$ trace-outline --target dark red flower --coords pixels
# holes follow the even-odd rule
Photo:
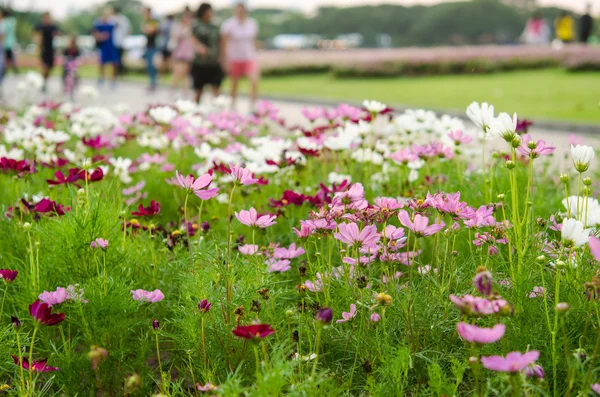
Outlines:
[[[304,156],[311,157],[318,157],[320,154],[319,150],[315,149],[307,149],[299,147],[298,149]]]
[[[14,270],[4,269],[0,269],[0,279],[2,279],[6,281],[7,282],[13,282],[16,278],[18,274],[18,271]]]
[[[53,367],[47,365],[47,359],[43,359],[38,361],[34,360],[31,369],[33,372],[37,372],[42,373],[61,370],[59,368]],[[27,357],[23,356],[22,359],[22,367],[26,370],[30,370],[29,362]],[[13,360],[15,365],[19,366],[19,357],[12,355]]]
[[[210,172],[212,171],[223,174],[229,174],[231,173],[231,169],[226,165],[222,163],[219,163],[213,162],[213,165],[209,171]]]
[[[29,306],[29,312],[32,317],[37,321],[44,325],[52,326],[58,324],[63,321],[65,317],[65,313],[52,313],[52,307],[46,303],[42,302],[38,299]]]
[[[209,312],[212,305],[213,304],[206,299],[203,299],[202,301],[198,303],[198,309],[199,309],[201,313],[205,313]]]
[[[102,180],[104,176],[104,174],[103,170],[99,167],[98,167],[91,173],[85,170],[78,170],[78,174],[79,178],[85,181],[86,180],[90,182],[94,182]]]
[[[300,193],[297,193],[291,190],[286,190],[282,195],[281,199],[279,200],[270,199],[271,206],[278,208],[290,205],[294,205],[299,206],[306,202],[310,202],[311,197]]]
[[[133,217],[134,216],[151,216],[156,215],[161,212],[160,211],[160,204],[154,200],[153,199],[148,207],[143,207],[143,204],[139,204],[138,211],[132,212]]]
[[[528,131],[530,126],[534,123],[528,120],[524,119],[523,120],[519,120],[517,121],[516,132],[521,135],[522,134],[526,134]]]
[[[99,135],[93,138],[82,138],[82,143],[86,146],[90,147],[94,149],[100,149],[109,146],[109,142],[103,135]]]
[[[269,183],[268,179],[265,179],[262,175],[259,179],[258,177],[256,184],[261,185],[267,185]],[[253,178],[257,179],[256,178],[255,175],[253,173]]]
[[[44,198],[39,202],[37,203],[33,209],[35,212],[42,213],[49,213],[56,214],[60,216],[65,214],[65,211],[69,211],[71,207],[64,207],[64,206],[46,198]]]
[[[0,158],[0,169],[7,171],[14,171],[19,174],[26,173],[33,173],[36,167],[27,160],[22,160],[16,161],[18,160],[11,159],[4,157]]]
[[[82,187],[76,183],[80,178],[78,172],[79,174],[79,169],[73,168],[69,170],[67,177],[60,171],[56,171],[54,175],[57,180],[46,179],[47,183],[50,185],[55,185],[72,184],[80,188]]]
[[[232,332],[235,336],[240,338],[247,339],[263,339],[272,334],[275,333],[275,330],[271,328],[271,326],[267,324],[254,324],[245,326],[238,325]]]
[[[69,160],[65,158],[58,158],[55,160],[53,160],[48,163],[41,163],[41,165],[47,168],[61,168],[65,166],[69,163]]]

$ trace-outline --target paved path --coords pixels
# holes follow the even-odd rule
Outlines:
[[[145,109],[149,104],[166,103],[173,102],[178,96],[174,95],[166,88],[162,87],[151,93],[146,90],[145,86],[139,83],[127,82],[120,82],[115,89],[105,86],[100,91],[100,97],[93,99],[80,99],[85,104],[112,107],[119,105],[125,105],[132,111]],[[558,149],[556,157],[563,158],[569,148],[569,136],[573,131],[562,131],[532,128],[531,133],[535,139],[543,139],[554,144]],[[299,112],[305,104],[289,100],[273,100],[274,104],[280,109],[280,114],[287,120],[293,123],[300,123],[303,119]],[[10,76],[5,80],[3,89],[5,105],[16,106],[19,96],[15,95],[17,82],[16,78]],[[53,100],[60,101],[64,99],[61,93],[61,82],[57,79],[52,79],[49,84],[48,94],[40,94],[39,100]],[[588,133],[577,133],[576,136],[581,138],[585,143],[600,149],[600,136]],[[249,112],[249,101],[245,98],[239,98],[237,110],[245,113]],[[96,87],[95,81],[87,80],[82,82],[81,86],[89,85]],[[498,145],[494,144],[488,146],[495,148],[504,147],[505,143],[500,141]],[[311,103],[311,107],[317,103]],[[191,91],[189,94],[191,99]]]

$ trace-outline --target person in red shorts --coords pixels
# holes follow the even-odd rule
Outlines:
[[[231,90],[232,106],[235,106],[235,102],[237,95],[239,80],[243,77],[247,77],[250,82],[250,97],[251,109],[253,109],[256,101],[258,90],[258,82],[260,74],[257,62],[256,45],[256,40],[258,33],[258,23],[253,19],[248,16],[248,10],[244,2],[239,2],[235,5],[234,12],[234,16],[226,20],[221,27],[223,52],[226,57],[226,65],[228,74],[231,80]]]

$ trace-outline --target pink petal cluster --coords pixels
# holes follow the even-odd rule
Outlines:
[[[233,179],[235,184],[248,185],[252,185],[257,183],[258,179],[254,178],[250,170],[239,166],[230,166],[230,172],[229,172]]]
[[[346,244],[351,245],[358,244],[364,247],[375,247],[381,237],[377,230],[376,225],[367,225],[361,231],[356,223],[343,223],[338,225],[339,233],[334,233],[334,238]]]
[[[335,323],[342,323],[347,322],[353,319],[356,315],[357,311],[356,306],[355,304],[351,304],[350,307],[350,311],[348,312],[342,312],[342,319],[338,319]]]
[[[273,258],[282,259],[292,259],[300,256],[304,254],[305,250],[301,247],[296,247],[296,243],[292,243],[288,248],[278,247],[274,249],[273,254]]]
[[[131,290],[132,298],[137,301],[154,303],[163,300],[165,296],[158,288],[153,291],[148,291],[140,289],[135,290]]]
[[[212,175],[208,173],[202,175],[197,178],[196,179],[193,175],[189,175],[185,177],[176,170],[176,177],[179,184],[184,188],[198,197],[203,200],[207,200],[214,197],[218,194],[218,188],[206,189],[212,181]]]
[[[414,214],[414,221],[411,221],[410,217],[407,211],[401,210],[399,213],[398,217],[402,225],[406,227],[414,233],[421,236],[429,236],[434,234],[442,230],[445,226],[444,222],[439,223],[435,223],[429,226],[429,219],[419,214]]]
[[[238,249],[241,254],[246,255],[252,255],[256,254],[259,250],[259,249],[258,245],[246,244],[245,245],[239,246]]]
[[[457,331],[461,337],[468,342],[482,344],[494,343],[502,338],[505,332],[505,324],[497,324],[492,328],[482,328],[462,322],[457,323]]]
[[[254,227],[265,228],[271,226],[275,224],[274,219],[276,219],[276,215],[266,215],[258,216],[257,211],[251,207],[249,211],[243,210],[239,212],[235,212],[235,216],[238,220],[238,221],[247,226]]]
[[[105,240],[101,238],[98,238],[96,239],[90,243],[90,247],[93,248],[99,248],[104,249],[108,248],[109,243],[108,240]]]
[[[69,297],[67,289],[61,287],[57,287],[56,291],[45,291],[38,296],[38,297],[42,302],[46,303],[51,306],[57,305],[62,303],[66,301]]]
[[[511,373],[520,372],[539,358],[539,352],[534,350],[533,350],[523,354],[519,352],[512,352],[507,354],[506,357],[498,356],[481,357],[481,363],[486,368],[498,372],[506,372]]]

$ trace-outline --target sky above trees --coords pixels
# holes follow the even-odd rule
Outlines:
[[[249,0],[249,4],[253,7],[281,7],[300,8],[304,11],[309,12],[320,6],[326,5],[331,6],[344,6],[368,4],[381,4],[388,3],[408,5],[421,4],[431,4],[454,0],[303,0],[300,7],[297,0]],[[88,6],[102,3],[106,0],[54,0],[50,2],[39,0],[19,0],[13,3],[17,9],[50,10],[57,18],[61,18],[72,12],[82,9]],[[177,10],[187,5],[195,8],[201,0],[145,0],[144,3],[153,7],[157,13],[166,13]],[[538,0],[539,4],[545,6],[554,5],[572,9],[577,12],[583,12],[587,3],[594,3],[594,13],[600,13],[600,1],[592,0]],[[231,6],[235,0],[212,0],[213,5],[220,8]]]

